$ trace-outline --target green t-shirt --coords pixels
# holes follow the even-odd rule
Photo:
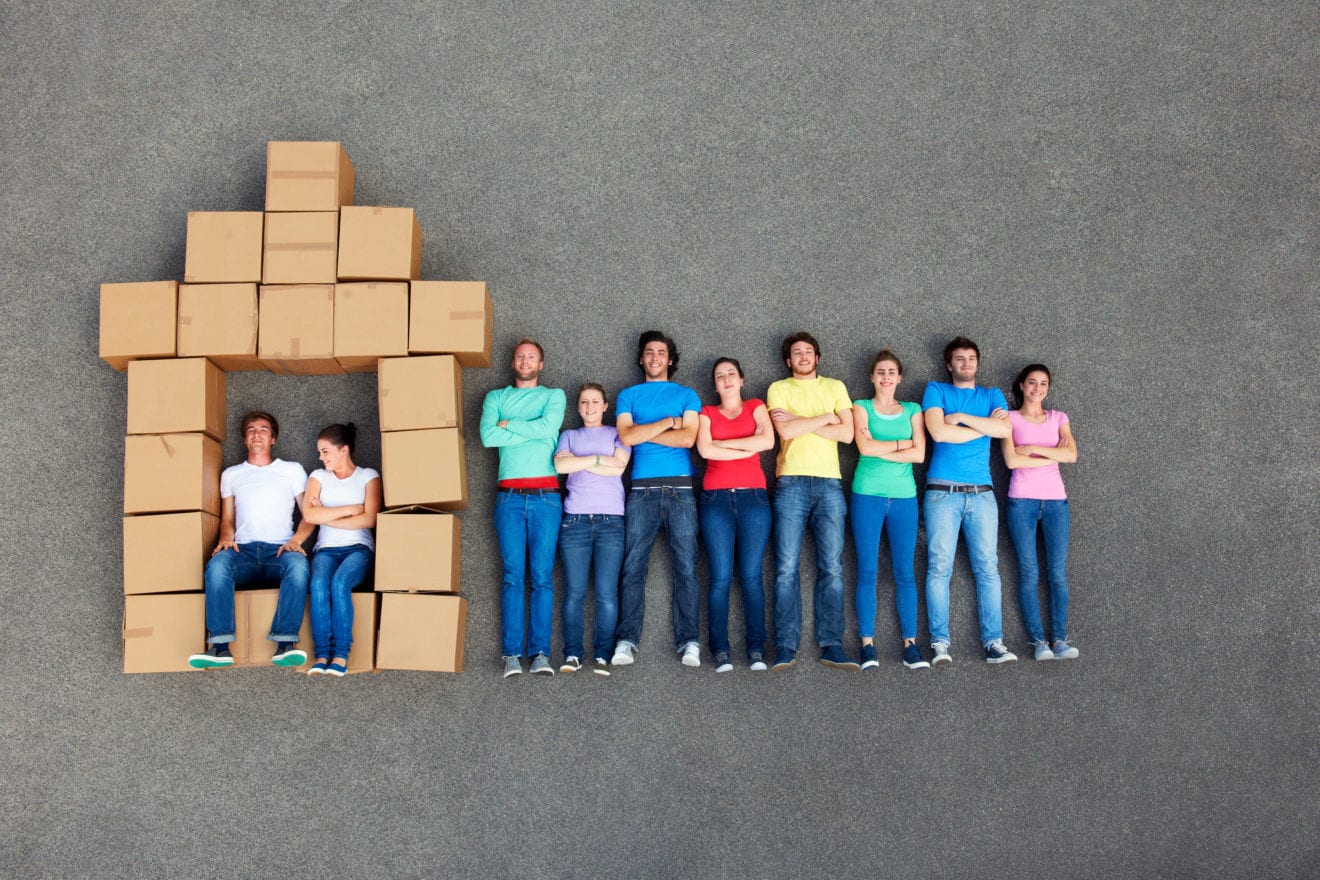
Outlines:
[[[911,498],[917,496],[912,464],[887,461],[879,458],[864,455],[859,457],[852,485],[852,491],[860,494],[893,498]],[[901,401],[902,413],[890,416],[877,413],[872,398],[854,401],[867,415],[867,427],[873,439],[880,441],[908,440],[913,438],[911,418],[921,413],[921,406],[914,402]]]

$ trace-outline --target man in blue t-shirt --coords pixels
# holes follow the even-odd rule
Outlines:
[[[631,486],[625,508],[625,550],[613,665],[633,664],[644,618],[645,583],[652,546],[661,527],[667,532],[672,565],[671,615],[675,645],[684,666],[699,667],[699,593],[696,575],[697,545],[697,517],[690,449],[695,444],[700,400],[692,389],[668,380],[680,360],[674,340],[659,331],[646,331],[639,337],[638,362],[646,381],[623,390],[616,401],[616,426],[621,444],[632,448]]]
[[[996,664],[1017,660],[1002,642],[1001,587],[997,555],[998,510],[989,469],[990,440],[1011,434],[1007,403],[1000,389],[976,386],[975,379],[979,363],[979,349],[972,340],[960,336],[947,343],[943,357],[952,382],[929,382],[922,401],[926,427],[933,440],[933,450],[927,471],[924,504],[928,550],[926,600],[934,664],[951,663],[948,621],[950,584],[959,530],[965,530],[968,553],[977,587],[979,629],[987,663]]]

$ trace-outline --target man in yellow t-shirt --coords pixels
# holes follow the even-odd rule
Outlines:
[[[854,671],[860,668],[843,650],[844,606],[842,559],[846,514],[837,445],[853,441],[852,400],[841,381],[817,375],[820,348],[813,335],[801,331],[784,340],[780,352],[793,375],[770,384],[766,403],[781,444],[776,466],[777,481],[773,504],[775,521],[774,538],[776,573],[775,593],[776,671],[794,665],[801,632],[800,560],[805,527],[811,526],[816,547],[816,574],[814,594],[814,627],[823,665]]]

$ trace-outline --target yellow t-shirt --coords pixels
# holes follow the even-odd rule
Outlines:
[[[772,383],[768,390],[766,402],[768,410],[784,409],[798,416],[813,417],[829,413],[840,413],[851,409],[852,401],[843,383],[838,379],[819,377],[805,381],[790,377]],[[841,479],[837,442],[820,436],[813,432],[791,440],[781,440],[776,466],[776,476],[809,476]]]

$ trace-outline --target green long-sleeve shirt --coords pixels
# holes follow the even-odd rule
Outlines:
[[[500,456],[498,475],[500,480],[556,475],[552,457],[566,409],[566,396],[563,390],[539,386],[524,388],[510,386],[490,391],[485,397],[480,423],[480,435],[483,446],[499,448]],[[506,420],[509,424],[501,429],[497,423]]]

